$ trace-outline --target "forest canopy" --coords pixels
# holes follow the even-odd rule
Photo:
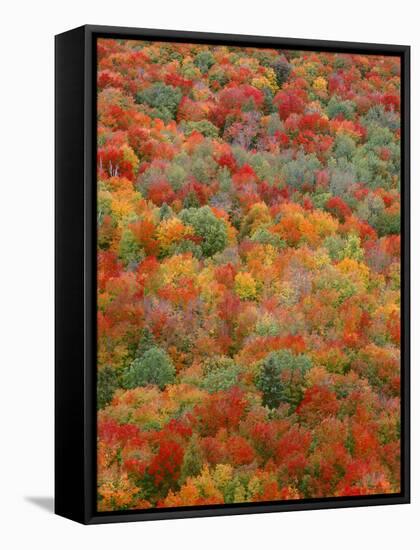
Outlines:
[[[98,434],[98,510],[104,511],[393,493],[400,491],[400,62],[397,57],[131,40],[97,39],[97,96],[98,374],[97,378]]]

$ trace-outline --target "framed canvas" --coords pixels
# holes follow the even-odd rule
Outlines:
[[[56,36],[56,232],[55,513],[85,524],[407,503],[410,497],[409,396],[410,319],[409,314],[409,122],[410,48],[406,46],[92,26],[84,26]]]

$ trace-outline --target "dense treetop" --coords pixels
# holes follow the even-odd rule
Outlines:
[[[98,509],[113,510],[399,492],[400,402],[400,59],[391,57],[102,39],[98,40]]]

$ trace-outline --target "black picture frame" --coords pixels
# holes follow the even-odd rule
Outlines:
[[[253,36],[86,25],[55,36],[55,322],[55,513],[84,524],[274,512],[410,503],[410,46]],[[98,37],[188,42],[208,44],[285,48],[304,50],[400,56],[401,60],[402,100],[401,115],[402,245],[401,326],[403,336],[401,342],[401,376],[402,380],[401,421],[401,490],[399,494],[311,499],[270,503],[207,506],[116,512],[96,512],[96,239],[96,41]]]

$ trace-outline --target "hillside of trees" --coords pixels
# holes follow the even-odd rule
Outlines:
[[[104,511],[392,493],[400,491],[400,63],[397,57],[373,56],[156,42],[98,39],[97,213],[98,239],[98,361],[97,386],[98,430],[98,510]]]

